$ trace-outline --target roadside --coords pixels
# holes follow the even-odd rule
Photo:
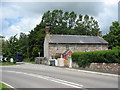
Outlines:
[[[16,63],[12,63],[6,62],[2,62],[1,64],[0,62],[0,66],[11,65],[16,65]]]
[[[10,88],[6,85],[0,82],[0,90],[10,90]]]
[[[95,69],[83,68],[68,68],[68,69],[81,70],[89,71],[94,72],[105,73],[114,74],[118,75],[118,72],[108,71],[104,71],[100,69],[96,69],[95,71]]]
[[[72,68],[64,67],[52,66],[54,67],[66,70],[70,71],[79,72],[87,73],[92,74],[101,75],[108,76],[112,76],[115,77],[113,76],[118,77],[118,72],[113,72],[107,71],[95,70],[82,68]]]
[[[110,76],[114,77],[118,77],[118,74],[116,74],[105,72],[104,72],[99,71],[101,72],[97,71],[84,70],[83,68],[83,70],[71,68],[63,68],[66,70],[73,71],[86,73],[99,75]]]
[[[35,62],[33,61],[22,61],[28,63],[35,64]]]
[[[35,64],[35,62],[31,60],[31,62],[29,59],[25,59],[21,62],[25,62]]]

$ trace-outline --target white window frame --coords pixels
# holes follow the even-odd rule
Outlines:
[[[66,49],[70,49],[70,45],[67,45],[66,43]]]
[[[99,50],[100,49],[100,45],[96,45],[96,49]]]
[[[74,45],[74,50],[77,50],[78,49],[78,45]]]
[[[56,45],[56,50],[60,50],[61,49],[61,45],[59,44]]]

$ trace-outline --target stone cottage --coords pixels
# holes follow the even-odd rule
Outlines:
[[[69,54],[70,52],[70,55],[72,51],[72,53],[75,52],[86,52],[91,51],[104,50],[108,50],[108,42],[103,39],[102,37],[98,36],[91,36],[75,35],[55,35],[49,34],[48,29],[46,32],[46,36],[44,42],[44,58],[45,56],[48,60],[51,59],[55,59],[53,58],[58,57],[62,55],[63,55],[64,58],[64,55],[66,59],[66,55],[64,54]]]

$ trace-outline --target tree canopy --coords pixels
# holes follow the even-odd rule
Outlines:
[[[65,34],[80,35],[89,35],[96,36],[98,33],[100,29],[98,23],[92,16],[84,15],[78,15],[74,12],[73,11],[71,12],[64,12],[61,10],[55,10],[51,11],[48,11],[43,15],[41,23],[36,27],[40,27],[43,28],[48,24],[50,24],[51,28],[50,29],[50,33],[55,34]]]
[[[110,26],[110,30],[108,34],[104,35],[104,38],[107,42],[108,40],[109,45],[108,45],[111,50],[114,46],[115,47],[120,46],[120,24],[116,21],[112,22],[112,25]]]

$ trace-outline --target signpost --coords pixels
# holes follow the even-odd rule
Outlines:
[[[72,59],[71,55],[68,55],[69,67],[70,68],[72,68]]]
[[[10,58],[10,62],[13,63],[14,62],[13,58]]]
[[[40,58],[40,52],[38,52],[39,56]]]

